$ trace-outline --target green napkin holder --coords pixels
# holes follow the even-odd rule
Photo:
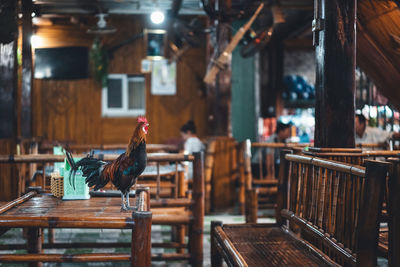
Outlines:
[[[72,185],[71,183],[70,185],[69,179],[69,175],[71,171],[71,167],[66,159],[64,161],[64,194],[62,199],[65,200],[81,200],[88,199],[90,198],[89,189],[89,188],[85,182],[85,177],[82,176],[82,172],[81,170],[77,170],[75,174],[75,189],[73,186],[73,177],[71,176]],[[80,160],[80,158],[74,158],[75,163],[76,162]]]

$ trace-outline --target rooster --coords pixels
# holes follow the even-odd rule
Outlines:
[[[86,177],[85,181],[88,185],[90,187],[94,186],[95,191],[105,186],[110,181],[121,191],[122,203],[121,210],[133,210],[136,208],[129,205],[129,195],[130,189],[136,182],[138,177],[145,169],[147,160],[146,147],[146,136],[148,131],[149,125],[145,117],[139,117],[137,120],[138,124],[134,131],[127,147],[126,152],[121,154],[116,160],[108,163],[90,156],[82,159],[75,163],[72,158],[70,153],[67,151],[67,159],[71,167],[69,179],[71,185],[71,175],[75,184],[75,172],[80,168],[84,177]]]

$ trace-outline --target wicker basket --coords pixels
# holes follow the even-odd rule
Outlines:
[[[59,198],[63,197],[64,191],[64,187],[63,185],[64,181],[64,177],[62,176],[57,172],[51,174],[51,192],[55,197]]]

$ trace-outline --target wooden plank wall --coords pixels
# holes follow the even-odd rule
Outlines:
[[[50,140],[69,140],[78,143],[122,143],[127,142],[136,123],[134,118],[102,118],[101,113],[101,86],[91,79],[69,80],[43,80],[35,79],[33,93],[33,131],[34,135]],[[191,48],[185,53],[177,64],[177,96],[155,96],[150,94],[150,75],[146,74],[147,93],[146,98],[146,115],[150,123],[150,127],[148,139],[149,143],[162,143],[174,138],[179,138],[179,127],[189,119],[194,119],[200,137],[205,136],[207,132],[206,100],[201,79],[204,75],[205,69],[205,47],[200,48]],[[76,46],[91,46],[94,37],[86,32],[87,26],[77,25],[73,26],[57,25],[40,26],[35,34],[43,39],[43,47]],[[117,50],[109,64],[109,73],[140,74],[141,59],[144,58],[144,42],[142,38]],[[145,17],[122,15],[119,16],[109,16],[108,22],[119,30],[115,33],[104,37],[104,43],[111,47],[136,34],[143,32]],[[93,25],[94,21],[88,24]]]
[[[0,201],[9,201],[18,197],[18,188],[19,188],[17,176],[17,170],[15,164],[0,164]],[[0,154],[16,154],[16,145],[14,140],[8,139],[0,139]]]

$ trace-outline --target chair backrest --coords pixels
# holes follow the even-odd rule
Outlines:
[[[239,146],[234,138],[225,136],[209,137],[207,144],[207,157],[206,162],[208,162],[206,166],[206,184],[211,184],[211,195],[208,199],[209,199],[207,206],[216,210],[232,206],[233,203],[237,200],[236,183],[240,175],[240,171],[238,167],[238,150]],[[212,171],[210,173],[210,167]]]
[[[310,144],[300,143],[279,143],[251,142],[251,149],[253,153],[252,158],[253,163],[257,166],[255,169],[253,165],[253,169],[254,170],[253,177],[255,179],[262,179],[273,178],[277,179],[276,175],[279,171],[278,166],[275,166],[274,159],[279,158],[279,154],[281,150],[289,148],[291,149],[295,149],[308,146]]]
[[[338,162],[310,156],[286,154],[283,159],[288,161],[282,165],[289,165],[287,178],[288,190],[280,190],[281,197],[288,200],[286,208],[281,211],[281,215],[292,224],[300,227],[302,235],[311,243],[330,257],[334,261],[345,266],[372,266],[376,265],[379,220],[382,204],[385,181],[388,167],[387,163],[372,161],[365,161],[365,167]],[[285,179],[283,174],[280,179]]]
[[[398,156],[400,154],[400,150],[372,150],[364,151],[357,149],[341,149],[343,148],[335,149],[318,149],[309,147],[307,152],[303,150],[303,154],[317,157],[353,164],[359,165],[363,165],[365,160],[369,159],[380,160],[384,160],[390,157]]]

